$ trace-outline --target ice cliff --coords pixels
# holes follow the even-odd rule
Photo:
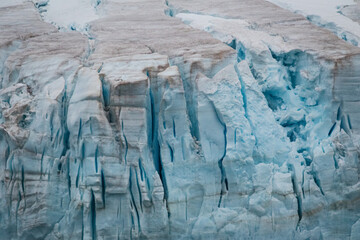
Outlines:
[[[304,17],[263,0],[194,0],[81,0],[77,1],[43,0],[2,0],[0,7],[0,239],[347,239],[360,239],[360,47],[322,24],[316,26]],[[340,29],[357,37],[359,6],[355,5],[341,6]],[[356,27],[348,29],[345,21],[351,21]]]

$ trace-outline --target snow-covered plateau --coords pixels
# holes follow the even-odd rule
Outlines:
[[[57,239],[267,239],[360,239],[360,4],[350,0],[137,0],[0,0],[0,239]]]

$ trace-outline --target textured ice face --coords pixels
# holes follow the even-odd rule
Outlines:
[[[315,26],[302,17],[262,0],[218,2],[202,0],[193,1],[171,0],[162,3],[158,1],[48,1],[5,1],[0,5],[0,235],[7,239],[274,239],[358,239],[360,235],[359,205],[360,187],[359,141],[360,119],[359,105],[360,49],[340,39],[330,32]]]

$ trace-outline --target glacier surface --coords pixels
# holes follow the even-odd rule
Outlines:
[[[278,6],[264,0],[196,1],[178,0],[82,0],[77,1],[41,0],[2,0],[0,7],[0,239],[302,239],[360,239],[360,50],[355,41],[359,35],[359,6],[352,1],[330,2],[326,6],[322,0],[312,1],[315,7],[309,10],[310,1],[287,1],[273,0]],[[331,25],[314,23],[311,13]],[[304,16],[292,13],[299,10]]]
[[[350,13],[355,7],[354,16],[360,16],[357,8],[358,4],[355,3],[354,0],[318,0],[314,1],[308,0],[301,1],[295,0],[266,0],[282,7],[304,16],[310,21],[316,25],[323,27],[331,31],[335,34],[340,38],[356,46],[360,45],[360,27],[355,17],[347,16],[347,13]]]

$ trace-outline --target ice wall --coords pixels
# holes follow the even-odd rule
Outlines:
[[[79,1],[82,11],[54,0],[26,2],[5,2],[0,5],[0,167],[0,235],[7,239],[306,239],[358,239],[360,232],[359,104],[360,50],[327,31],[314,26],[304,18],[262,0],[220,2],[171,0],[166,2],[152,1]],[[57,6],[72,9],[65,15],[54,16]]]

